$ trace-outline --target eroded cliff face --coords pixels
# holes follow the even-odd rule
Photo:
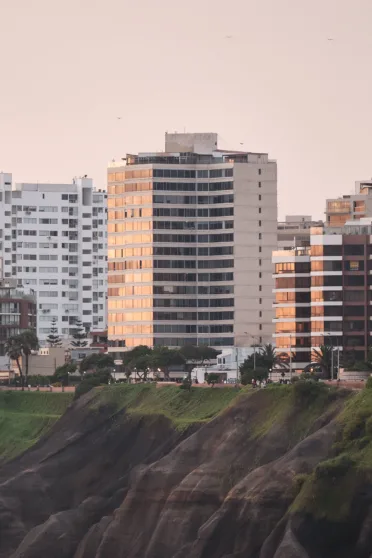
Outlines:
[[[340,417],[354,395],[324,389],[308,394],[278,387],[241,395],[225,410],[211,421],[176,428],[170,419],[162,415],[143,415],[114,409],[106,400],[100,406],[97,394],[89,394],[73,405],[50,433],[31,450],[0,470],[0,557],[22,558],[210,558],[328,558],[337,557],[370,558],[372,554],[372,492],[367,475],[336,464],[332,473],[325,467],[314,476],[317,465],[335,455],[343,426]],[[332,504],[322,509],[321,497],[325,486]],[[192,391],[183,397],[194,397]]]

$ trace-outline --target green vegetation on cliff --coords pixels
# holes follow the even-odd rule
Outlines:
[[[13,458],[24,451],[37,442],[39,438],[49,430],[65,411],[67,407],[72,401],[72,394],[64,393],[0,391],[0,464]]]
[[[320,462],[312,474],[301,480],[301,489],[292,507],[293,512],[306,511],[315,517],[335,521],[345,521],[350,516],[353,501],[356,491],[362,487],[372,476],[372,389],[365,389],[349,398],[336,420],[338,427],[338,434],[333,447],[333,456],[324,461]]]
[[[92,403],[92,408],[97,408],[108,404],[112,405],[115,413],[124,407],[129,414],[150,415],[164,415],[172,421],[178,429],[182,429],[193,423],[207,422],[224,410],[242,391],[234,388],[194,388],[190,390],[182,390],[178,385],[171,386],[157,387],[153,384],[126,385],[126,384],[98,388],[95,399]]]

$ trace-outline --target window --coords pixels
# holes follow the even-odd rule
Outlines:
[[[258,183],[258,187],[261,188],[261,184],[262,184],[260,180]]]
[[[262,221],[260,219],[258,223],[259,227],[263,226],[262,225]]]
[[[263,213],[262,212],[262,208],[260,206],[258,209],[259,214]]]
[[[363,287],[365,283],[364,282],[364,275],[345,275],[345,284],[346,286]]]
[[[259,168],[258,170],[258,174],[261,175],[262,173],[262,169]]]
[[[58,207],[56,206],[39,206],[39,212],[58,212]]]
[[[54,254],[40,254],[39,256],[39,260],[45,260],[43,261],[50,260],[54,260],[54,261],[58,260],[58,255]]]
[[[54,273],[58,273],[58,267],[41,267],[43,266],[39,267],[39,272],[42,273],[50,273],[50,274]]]
[[[54,219],[40,218],[39,221],[40,224],[48,225],[51,224],[58,224],[58,219]],[[26,219],[23,221],[26,222]]]
[[[364,254],[364,245],[360,244],[352,245],[354,244],[349,244],[344,246],[344,251],[345,255],[350,256],[363,256]]]
[[[56,291],[39,291],[38,296],[41,297],[58,297],[58,292]]]
[[[356,272],[360,271],[364,271],[364,261],[362,260],[355,260],[353,261],[345,261],[344,264],[344,269],[347,271],[356,271]]]

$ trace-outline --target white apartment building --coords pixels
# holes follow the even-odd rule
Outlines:
[[[216,133],[203,134],[165,134],[165,151],[128,155],[122,161],[110,163],[108,173],[108,317],[109,352],[118,353],[140,344],[174,346],[206,344],[218,348],[270,342],[273,331],[272,316],[273,293],[272,252],[277,247],[277,165],[264,153],[219,150]]]
[[[49,333],[52,319],[56,320],[59,334],[67,342],[74,332],[76,320],[81,320],[88,331],[101,331],[106,329],[107,225],[107,196],[105,191],[94,190],[91,178],[75,178],[71,184],[40,184],[24,183],[13,185],[11,174],[0,173],[0,205],[2,224],[1,252],[4,277],[16,277],[18,284],[34,289],[37,297],[37,331],[40,341],[44,342]]]

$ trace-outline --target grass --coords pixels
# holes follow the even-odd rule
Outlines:
[[[183,429],[194,423],[207,422],[216,416],[231,404],[241,392],[233,388],[193,388],[189,391],[183,390],[178,386],[168,386],[157,388],[153,385],[143,384],[139,385],[125,385],[109,386],[99,391],[90,407],[97,409],[103,405],[111,404],[115,412],[125,407],[128,414],[147,415],[163,415],[170,419],[178,429]]]
[[[72,400],[72,394],[66,393],[59,393],[0,391],[0,464],[15,457],[36,443],[40,437],[48,431],[64,412]]]
[[[323,384],[310,382],[298,382],[292,386],[290,385],[272,385],[267,387],[265,391],[265,401],[260,413],[255,418],[253,429],[253,435],[256,439],[265,436],[271,429],[277,425],[286,425],[293,439],[298,440],[302,439],[308,435],[316,420],[325,412],[332,412],[339,399],[346,393],[332,389]]]
[[[372,389],[365,389],[360,392],[349,397],[337,418],[339,426],[339,432],[337,440],[333,448],[334,455],[329,459],[320,462],[313,473],[304,480],[299,493],[292,506],[292,511],[306,511],[316,517],[335,522],[346,521],[350,515],[353,499],[357,491],[366,481],[370,482],[372,478]]]

